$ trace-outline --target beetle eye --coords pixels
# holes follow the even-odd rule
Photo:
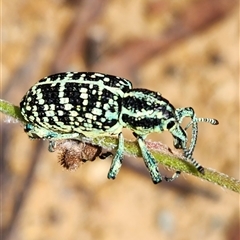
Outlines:
[[[170,121],[167,125],[166,127],[168,130],[172,128],[175,124],[175,122],[174,121]]]

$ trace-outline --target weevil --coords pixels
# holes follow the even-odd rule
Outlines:
[[[25,131],[30,138],[38,138],[49,139],[52,144],[56,140],[73,139],[80,140],[84,137],[91,138],[102,136],[114,135],[118,136],[118,145],[108,173],[108,178],[114,179],[118,173],[122,164],[124,149],[124,140],[122,132],[122,128],[128,128],[133,131],[137,141],[146,166],[150,173],[153,182],[157,183],[161,182],[163,178],[158,169],[157,162],[148,149],[145,144],[145,139],[150,133],[168,131],[172,134],[174,140],[173,144],[175,148],[182,149],[186,160],[190,161],[200,173],[204,174],[204,169],[192,156],[195,148],[198,135],[198,122],[207,122],[214,125],[218,124],[217,119],[205,118],[198,118],[195,113],[194,109],[190,107],[180,108],[176,108],[165,98],[160,93],[146,89],[133,88],[131,82],[127,79],[107,74],[92,72],[65,72],[48,76],[42,79],[29,89],[20,104],[21,113],[27,123],[25,126]],[[189,140],[186,131],[191,125],[192,129],[192,134],[189,148],[187,145]],[[184,128],[180,125],[185,117],[191,118],[189,124]],[[177,171],[171,178],[164,177],[166,181],[171,181],[178,177],[181,171]],[[51,151],[51,145],[50,143],[49,148]]]

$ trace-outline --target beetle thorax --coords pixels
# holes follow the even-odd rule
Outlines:
[[[167,129],[167,123],[170,121],[176,121],[175,108],[165,99],[158,93],[149,90],[143,89],[132,89],[124,94],[122,101],[122,107],[119,122],[125,127],[129,128],[135,132],[139,134],[147,134],[153,132],[161,132]]]

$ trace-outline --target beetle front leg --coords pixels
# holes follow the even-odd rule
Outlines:
[[[181,173],[181,171],[177,171],[171,176],[173,177],[165,177],[167,176],[164,177],[165,181],[170,182],[171,182],[178,178]]]
[[[142,155],[144,162],[150,173],[152,180],[154,184],[160,183],[162,180],[161,174],[159,173],[158,166],[156,161],[152,155],[147,148],[144,141],[143,137],[140,136],[135,133],[133,133],[134,135],[137,139]]]

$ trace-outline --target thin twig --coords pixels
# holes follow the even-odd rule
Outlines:
[[[149,149],[155,158],[158,162],[166,167],[196,176],[204,180],[211,182],[235,192],[240,193],[240,181],[222,173],[216,171],[209,168],[205,168],[205,175],[199,173],[193,165],[185,160],[182,155],[175,151],[170,150],[165,144],[148,141],[146,143]],[[15,106],[8,102],[0,99],[0,112],[1,112],[11,117],[17,119],[20,123],[26,124],[22,117],[20,112],[19,107]],[[117,139],[113,137],[99,137],[92,139],[86,139],[86,141],[90,141],[93,143],[106,149],[112,149],[116,148],[117,144]],[[136,142],[130,141],[125,140],[125,154],[130,156],[141,157],[140,150]]]

